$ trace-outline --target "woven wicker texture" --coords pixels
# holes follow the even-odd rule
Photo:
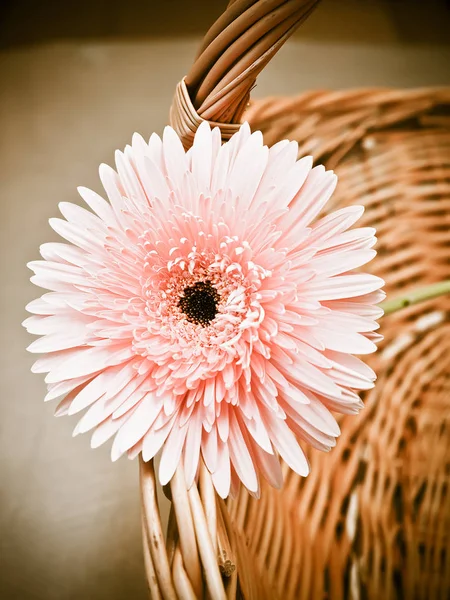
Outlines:
[[[151,597],[169,599],[224,598],[267,599],[444,599],[450,596],[450,300],[442,297],[411,306],[382,319],[381,332],[385,338],[378,353],[368,361],[379,375],[375,389],[363,396],[367,408],[358,416],[341,418],[342,437],[329,455],[307,449],[313,472],[304,480],[284,466],[285,486],[277,492],[262,483],[261,499],[253,499],[244,489],[225,503],[216,496],[207,469],[201,466],[198,483],[187,491],[181,466],[165,492],[172,502],[166,543],[162,531],[153,464],[141,462],[144,554]],[[391,297],[450,277],[450,90],[373,90],[338,92],[310,92],[295,98],[273,98],[252,103],[244,115],[254,129],[261,129],[269,145],[282,138],[298,139],[301,155],[309,154],[339,174],[339,185],[327,210],[358,203],[367,207],[361,224],[377,227],[379,255],[368,268],[386,280],[386,291]],[[246,55],[245,44],[208,87],[207,71],[218,57],[214,52],[202,59],[234,19],[257,8],[277,11],[286,3],[299,23],[316,3],[297,0],[289,2],[235,0],[207,35],[196,64],[176,94],[182,99],[172,107],[172,123],[185,135],[185,146],[203,118],[222,123],[224,140],[241,115],[257,73],[261,52],[244,65],[235,56]],[[270,41],[266,63],[286,38],[286,28]],[[227,112],[222,90],[236,90],[236,81],[242,83]],[[229,47],[248,30],[244,27],[223,46]],[[256,27],[263,13],[252,14],[250,27]],[[227,79],[233,63],[241,66]],[[205,104],[216,108],[207,113]]]
[[[313,473],[305,480],[288,471],[286,487],[281,492],[265,489],[260,504],[242,491],[238,499],[229,503],[231,517],[238,531],[249,540],[255,562],[271,577],[278,595],[290,598],[447,598],[450,591],[450,340],[450,300],[445,297],[419,304],[384,318],[380,329],[385,338],[378,353],[369,360],[378,374],[377,386],[364,397],[366,407],[360,416],[341,419],[342,437],[329,455],[308,451]],[[385,279],[388,296],[449,277],[450,215],[450,90],[391,91],[387,90],[366,90],[357,92],[311,93],[292,99],[269,99],[254,104],[247,116],[255,127],[264,131],[267,143],[286,137],[300,141],[300,154],[313,153],[316,160],[336,169],[340,179],[331,209],[360,202],[367,207],[361,224],[377,227],[379,257],[370,266],[371,271]]]

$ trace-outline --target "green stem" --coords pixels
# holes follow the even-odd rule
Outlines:
[[[450,280],[445,280],[416,289],[405,295],[402,295],[396,298],[386,300],[379,305],[384,311],[386,316],[399,310],[418,303],[427,300],[450,293]]]

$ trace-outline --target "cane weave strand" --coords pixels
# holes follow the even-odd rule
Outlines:
[[[258,501],[241,488],[237,496],[225,502],[216,496],[207,469],[201,466],[197,484],[187,491],[181,466],[165,492],[172,502],[166,543],[163,538],[153,464],[141,462],[144,556],[151,598],[171,599],[331,599],[444,599],[450,596],[450,300],[441,296],[382,318],[381,333],[385,336],[379,351],[368,361],[378,374],[377,386],[363,396],[366,407],[360,415],[340,418],[342,435],[329,455],[307,448],[312,473],[306,478],[300,478],[284,465],[285,485],[277,491],[262,483],[261,497]],[[337,92],[309,92],[294,98],[270,98],[252,103],[243,116],[254,129],[261,129],[268,145],[285,138],[298,140],[301,155],[313,154],[316,161],[336,170],[340,182],[328,210],[352,204],[364,204],[366,210],[361,224],[378,228],[378,256],[368,269],[385,279],[387,295],[395,296],[419,286],[450,278],[450,89],[397,90],[368,89]],[[256,74],[250,69],[250,79],[241,78],[243,94],[224,120],[225,103],[220,105],[221,114],[201,114],[199,107],[218,83],[202,85],[190,74],[183,88],[189,91],[193,116],[225,124],[238,122]],[[253,25],[261,18],[257,6],[278,10],[284,2],[248,1],[237,0],[228,6],[236,12],[211,29],[204,42],[207,49],[241,13],[253,9]],[[301,7],[309,12],[314,2],[287,3],[298,17]]]

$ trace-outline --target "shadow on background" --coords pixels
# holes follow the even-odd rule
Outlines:
[[[114,0],[4,0],[0,12],[0,48],[32,44],[64,39],[115,38],[146,38],[203,35],[226,6],[226,0]],[[445,0],[323,0],[327,10],[318,10],[301,29],[301,39],[314,39],[351,41],[384,42],[394,37],[405,43],[450,44],[450,1]]]

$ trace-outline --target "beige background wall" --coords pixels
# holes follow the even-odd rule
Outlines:
[[[0,229],[1,304],[0,535],[0,598],[8,599],[137,599],[146,597],[141,553],[136,464],[123,459],[112,466],[108,447],[90,451],[88,436],[71,439],[74,418],[53,419],[54,405],[43,405],[44,379],[29,372],[33,359],[23,350],[31,340],[19,325],[26,315],[23,306],[40,292],[29,283],[26,262],[37,258],[39,243],[56,239],[46,221],[57,214],[58,201],[77,201],[76,186],[82,184],[100,191],[96,168],[101,161],[112,163],[113,150],[126,144],[135,130],[147,137],[155,130],[161,133],[175,85],[191,63],[203,29],[220,11],[222,2],[209,2],[204,14],[198,2],[167,1],[154,19],[155,2],[78,1],[79,9],[69,15],[61,9],[64,3],[11,1],[0,23]],[[449,84],[450,48],[444,36],[448,10],[443,2],[324,1],[310,21],[280,53],[259,80],[255,95],[288,94],[314,87],[331,88],[373,85],[412,86]]]

